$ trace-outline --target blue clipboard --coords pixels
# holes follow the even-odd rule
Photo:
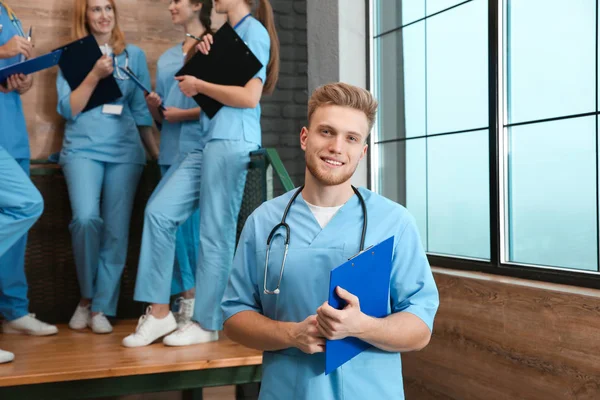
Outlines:
[[[138,79],[138,78],[129,68],[121,67],[118,68],[125,73],[144,93],[146,96],[152,92]],[[166,111],[166,110],[162,102],[159,108],[162,111]]]
[[[8,77],[17,74],[23,74],[28,75],[57,65],[60,59],[62,52],[63,51],[59,49],[38,57],[14,64],[0,69],[0,83],[4,83]]]
[[[346,304],[335,292],[336,287],[339,286],[360,298],[361,312],[376,318],[382,318],[388,315],[388,307],[390,303],[389,294],[394,238],[393,236],[376,245],[368,248],[360,254],[334,269],[330,272],[330,280],[328,302],[331,307],[342,310]],[[340,366],[371,346],[371,345],[354,337],[348,337],[340,340],[327,340],[325,350],[325,373],[329,374]]]

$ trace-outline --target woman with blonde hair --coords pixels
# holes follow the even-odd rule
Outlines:
[[[69,324],[70,328],[79,330],[90,326],[94,333],[110,333],[113,327],[105,316],[115,316],[119,294],[120,279],[126,260],[130,218],[137,186],[147,158],[140,137],[144,139],[153,157],[159,152],[152,138],[152,117],[147,107],[144,94],[118,67],[128,67],[145,85],[150,86],[150,78],[145,55],[141,49],[126,42],[118,23],[118,13],[114,0],[76,0],[74,12],[74,39],[93,35],[103,54],[81,84],[72,90],[60,71],[57,78],[58,112],[67,120],[60,160],[67,183],[72,211],[71,232],[73,250],[81,294],[81,299]],[[110,75],[114,76],[123,95],[114,102],[84,111],[98,83]]]

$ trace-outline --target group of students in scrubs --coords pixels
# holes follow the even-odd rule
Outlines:
[[[99,334],[113,331],[107,316],[115,315],[127,247],[128,226],[136,187],[145,162],[143,142],[152,156],[158,155],[163,176],[146,207],[134,300],[151,304],[133,332],[122,340],[123,347],[142,347],[162,338],[167,346],[181,346],[217,340],[221,328],[233,341],[264,351],[260,399],[331,399],[404,398],[400,353],[424,348],[430,339],[440,298],[413,217],[401,206],[366,189],[353,187],[350,180],[367,151],[367,139],[375,121],[377,102],[368,91],[340,82],[317,87],[308,103],[308,125],[300,132],[300,144],[306,156],[305,184],[260,206],[247,220],[235,250],[235,234],[250,153],[261,146],[259,98],[274,89],[278,73],[278,43],[269,0],[259,0],[257,19],[251,16],[251,0],[214,0],[215,12],[223,14],[264,66],[244,87],[216,85],[188,76],[173,75],[196,50],[208,55],[214,42],[210,22],[211,0],[171,0],[169,7],[173,22],[185,28],[186,39],[159,57],[156,90],[146,96],[115,68],[125,64],[149,87],[150,79],[143,50],[126,43],[119,28],[114,0],[76,0],[76,37],[92,34],[105,53],[79,87],[72,90],[59,72],[57,80],[59,113],[67,120],[60,162],[65,174],[74,216],[70,225],[82,298],[69,324],[72,329],[90,329]],[[0,197],[0,254],[6,256],[42,213],[42,199],[27,176],[28,146],[19,94],[31,87],[31,77],[12,76],[0,95],[0,166],[2,170]],[[378,244],[392,235],[394,239],[387,317],[374,318],[362,313],[358,297],[341,287],[335,290],[346,306],[336,310],[327,303],[329,273],[365,246]],[[23,266],[8,268],[3,259],[0,265],[0,311],[5,317],[4,331],[51,334],[57,330],[27,314]],[[326,341],[355,337],[373,345],[328,375],[324,374]],[[100,79],[113,74],[124,96],[113,104],[83,111]],[[22,54],[30,57],[31,47],[13,30],[0,35],[0,54],[5,60]],[[207,117],[191,98],[200,92],[226,105],[212,119]],[[157,149],[150,128],[155,123],[161,127],[161,149]],[[181,295],[175,314],[169,302],[173,293]],[[6,30],[8,8],[3,5],[0,22]]]
[[[240,210],[250,152],[261,146],[260,103],[262,92],[271,93],[276,84],[279,66],[277,37],[272,9],[268,0],[259,0],[255,19],[252,14],[253,0],[171,0],[168,7],[173,23],[183,28],[186,35],[183,41],[165,52],[158,61],[155,92],[143,93],[118,67],[126,67],[147,87],[152,86],[144,50],[127,43],[119,26],[116,0],[75,0],[73,34],[76,39],[93,34],[103,54],[79,86],[72,89],[60,70],[57,77],[58,112],[66,121],[63,144],[58,158],[66,180],[72,212],[70,229],[81,298],[69,323],[69,328],[103,334],[113,332],[109,318],[116,315],[121,276],[126,262],[130,220],[137,186],[149,153],[160,164],[162,177],[146,208],[135,296],[137,301],[151,303],[134,332],[122,341],[126,347],[143,346],[163,337],[166,344],[178,346],[217,340],[222,326],[220,304],[233,260],[238,215]],[[0,165],[2,172],[0,198],[0,312],[5,319],[3,331],[47,335],[57,333],[57,327],[39,321],[28,312],[24,260],[26,232],[42,213],[43,200],[29,178],[29,144],[20,96],[33,85],[31,76],[15,75],[0,87]],[[190,75],[176,79],[175,74],[198,50],[208,55],[212,43],[211,14],[214,6],[216,13],[223,14],[264,66],[243,88],[210,84]],[[7,4],[0,2],[0,66],[6,66],[32,56],[32,45],[23,32],[21,24]],[[90,109],[86,107],[98,83],[112,74],[123,95],[114,102]],[[210,120],[191,98],[200,92],[222,102],[225,106]],[[152,130],[155,123],[161,131],[160,148],[155,141]],[[2,351],[0,361],[11,361],[15,355]],[[170,304],[171,295],[179,295],[174,305]]]

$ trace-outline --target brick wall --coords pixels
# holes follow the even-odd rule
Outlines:
[[[281,48],[280,53],[281,67],[279,79],[276,89],[272,95],[263,97],[261,102],[262,110],[262,135],[263,147],[272,147],[276,148],[283,162],[295,185],[299,186],[304,180],[304,154],[299,145],[299,136],[300,130],[306,123],[308,94],[307,59],[307,40],[306,1],[300,0],[271,0],[275,16]]]

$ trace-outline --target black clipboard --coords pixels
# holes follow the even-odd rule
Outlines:
[[[213,84],[236,86],[245,86],[248,81],[253,78],[263,65],[248,47],[230,24],[226,23],[213,36],[214,41],[208,56],[198,52],[177,72],[175,76],[190,75]],[[203,94],[192,97],[210,119],[222,108],[223,104]]]
[[[58,48],[62,53],[58,64],[71,90],[75,90],[83,81],[93,68],[98,59],[102,57],[102,53],[94,37],[90,35]],[[121,97],[122,93],[114,77],[111,75],[99,81],[99,82],[82,112],[85,112],[98,106],[112,102]]]

